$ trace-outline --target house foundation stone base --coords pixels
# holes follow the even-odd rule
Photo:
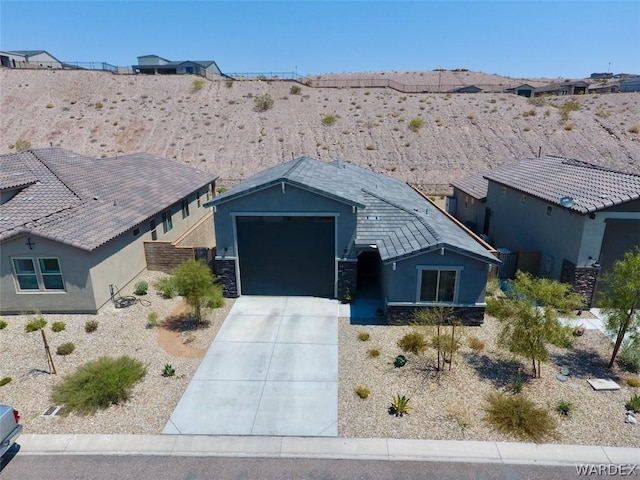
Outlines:
[[[348,290],[352,296],[355,295],[357,287],[357,261],[338,261],[338,279],[337,298],[341,300],[344,298]]]
[[[386,315],[388,324],[409,324],[413,321],[415,310],[427,310],[435,307],[417,306],[387,306]],[[480,326],[484,321],[485,307],[452,307],[454,315],[462,324],[469,326]]]
[[[583,309],[591,308],[594,298],[595,289],[600,269],[592,267],[579,267],[564,258],[563,262],[560,281],[564,283],[568,283],[572,285],[575,292],[582,294],[584,298]]]
[[[236,275],[236,264],[234,259],[215,259],[215,267],[217,276],[223,288],[223,295],[228,298],[237,298],[238,296],[237,280]]]

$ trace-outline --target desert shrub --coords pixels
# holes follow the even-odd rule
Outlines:
[[[403,355],[399,355],[395,358],[393,363],[395,368],[400,368],[406,365],[407,361],[406,357]]]
[[[368,341],[370,338],[370,334],[366,332],[359,332],[358,335],[358,339],[362,341]]]
[[[170,364],[165,364],[163,368],[162,375],[162,376],[166,377],[170,377],[175,375],[175,368]]]
[[[0,320],[0,330],[1,330],[7,327],[8,325],[7,321],[3,320]]]
[[[43,318],[42,317],[38,318],[35,318],[29,321],[25,326],[25,332],[28,333],[34,332],[38,330],[42,329],[47,325],[47,321]]]
[[[57,355],[61,355],[62,356],[71,354],[75,349],[75,347],[74,343],[70,342],[66,342],[58,346],[56,351]]]
[[[365,399],[369,397],[370,391],[367,387],[363,386],[358,386],[355,390],[357,395],[362,399]]]
[[[148,289],[149,285],[147,281],[143,280],[139,280],[141,281],[136,282],[134,291],[135,295],[145,295],[148,293]]]
[[[380,354],[380,353],[379,349],[372,349],[368,350],[369,357],[375,358],[379,356]]]
[[[98,326],[98,321],[94,320],[90,320],[85,323],[85,332],[87,333],[91,333],[97,330]]]
[[[273,98],[268,94],[265,94],[254,97],[255,110],[259,112],[263,112],[268,110],[272,108],[274,104]]]
[[[195,91],[199,91],[200,90],[204,87],[205,83],[206,82],[202,79],[194,79],[192,83],[193,88]]]
[[[634,125],[627,130],[629,131],[627,132],[636,134],[640,133],[640,125]]]
[[[66,329],[66,325],[65,323],[61,321],[57,321],[52,324],[51,328],[53,332],[58,332],[63,331]]]
[[[508,396],[498,393],[492,393],[487,396],[488,405],[485,409],[486,413],[485,420],[497,430],[503,433],[512,434],[523,439],[539,442],[552,435],[555,429],[555,423],[547,411],[537,407],[535,403],[520,395]]]
[[[5,377],[1,379],[0,380],[0,386],[3,386],[11,382],[12,380],[12,378],[10,377]]]
[[[522,392],[522,390],[524,386],[524,381],[521,376],[516,376],[518,377],[513,378],[510,382],[507,389],[509,393],[516,395]]]
[[[225,81],[225,86],[228,88],[232,88],[234,81],[231,79],[229,79]]]
[[[395,415],[397,417],[402,417],[404,414],[408,414],[412,408],[409,404],[410,399],[405,396],[396,395],[392,399],[391,405],[389,409],[390,413]]]
[[[147,328],[152,328],[156,326],[158,322],[158,314],[154,311],[151,312],[147,314]]]
[[[640,413],[640,396],[636,394],[634,394],[627,403],[626,407],[636,413]]]
[[[537,96],[539,97],[532,97],[528,99],[528,103],[532,105],[540,107],[545,105],[547,100],[543,97]]]
[[[628,376],[624,378],[624,381],[628,386],[636,388],[640,387],[640,379],[636,376]]]
[[[51,109],[55,107],[54,106],[52,103],[47,103],[46,106],[47,109]]]
[[[422,118],[416,117],[412,119],[411,119],[408,125],[409,129],[415,132],[416,132],[423,128],[424,126],[424,121]]]
[[[427,344],[425,337],[422,333],[416,331],[409,333],[405,334],[397,343],[398,345],[403,351],[418,354],[426,350]]]
[[[83,415],[94,413],[99,409],[105,409],[114,404],[119,404],[128,400],[134,385],[142,380],[146,374],[146,367],[139,361],[127,356],[117,358],[103,357],[79,367],[75,373],[65,377],[62,382],[54,386],[51,398],[54,403],[66,406],[68,410]]]
[[[301,93],[301,87],[298,85],[292,85],[290,89],[290,94],[295,95],[297,95]]]
[[[569,416],[573,410],[574,408],[573,404],[570,402],[566,400],[559,400],[556,404],[555,410],[561,415],[565,416]]]
[[[14,143],[14,147],[17,151],[21,151],[30,149],[32,145],[30,141],[23,139],[19,139]]]
[[[173,298],[179,294],[177,286],[175,280],[173,276],[168,276],[158,280],[154,283],[154,287],[163,297],[168,299]]]
[[[376,150],[376,145],[374,144],[368,144],[366,147],[367,150],[371,151]]]
[[[559,108],[562,113],[568,113],[572,111],[578,111],[582,108],[579,102],[573,100],[569,100],[562,104]]]
[[[575,128],[576,124],[573,122],[572,122],[565,125],[564,128],[567,131],[571,131]]]
[[[223,295],[222,286],[216,283],[212,288],[210,297],[207,300],[206,307],[211,309],[220,308],[224,306],[225,300]]]
[[[492,278],[487,281],[486,288],[486,293],[491,296],[495,296],[499,294],[501,290],[500,282],[498,278]]]
[[[619,364],[627,370],[636,373],[640,372],[640,339],[631,338],[624,343],[617,358]]]
[[[481,340],[477,337],[473,336],[469,338],[468,343],[470,348],[476,351],[480,351],[484,349],[485,347],[485,342]]]
[[[96,102],[94,106],[97,109],[102,109],[104,106],[102,102]]]
[[[331,114],[323,114],[321,118],[321,122],[325,125],[330,126],[335,124],[337,120],[337,118],[335,114],[329,113]]]

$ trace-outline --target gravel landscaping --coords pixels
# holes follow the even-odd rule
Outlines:
[[[396,342],[414,327],[403,326],[354,325],[346,318],[339,319],[339,435],[345,437],[379,437],[447,440],[522,441],[517,438],[498,433],[484,421],[485,396],[490,392],[507,390],[518,375],[524,380],[523,394],[550,412],[557,422],[556,436],[548,440],[557,443],[637,447],[640,443],[640,427],[624,423],[625,404],[633,394],[640,394],[640,389],[627,386],[623,379],[631,374],[617,369],[610,371],[605,366],[611,349],[608,339],[598,331],[589,330],[568,349],[552,347],[552,361],[543,365],[541,379],[528,379],[529,365],[512,359],[510,355],[494,346],[500,323],[488,315],[483,326],[465,328],[463,346],[454,360],[451,371],[434,372],[435,350],[430,348],[422,355],[401,352]],[[208,327],[184,332],[147,327],[147,314],[157,312],[159,321],[179,317],[186,310],[180,298],[164,299],[152,287],[144,298],[152,305],[136,304],[123,310],[108,306],[99,315],[44,315],[48,323],[45,330],[58,374],[50,374],[40,332],[25,333],[24,326],[34,315],[3,316],[9,325],[0,331],[0,378],[10,376],[13,380],[0,388],[0,402],[15,405],[22,414],[25,433],[107,434],[112,433],[154,434],[161,432],[234,302],[227,299],[224,307],[208,314]],[[129,355],[142,361],[149,368],[145,379],[135,387],[130,400],[90,416],[42,416],[51,405],[50,396],[53,386],[81,365],[104,355]],[[412,409],[408,415],[396,418],[387,411],[395,394],[409,396]],[[623,387],[618,391],[595,392],[587,383],[588,378],[612,378]],[[570,401],[574,408],[570,416],[564,418],[554,410],[558,400]],[[65,356],[56,355],[56,348],[64,342],[73,342],[76,350]],[[405,367],[395,368],[392,361],[401,353],[409,359]],[[141,277],[151,284],[164,274],[146,271]],[[472,336],[486,343],[482,350],[474,350],[468,346]],[[97,320],[100,324],[94,333],[86,333],[84,327],[88,320]],[[555,378],[562,368],[570,368],[569,380],[563,383]],[[170,364],[177,370],[174,377],[162,377],[164,364]],[[370,389],[369,398],[361,399],[354,391],[359,385]],[[52,332],[51,325],[59,320],[66,323],[65,331]],[[370,334],[365,342],[358,338],[361,331]],[[380,356],[370,357],[370,349],[379,349]],[[132,286],[123,295],[132,295]]]

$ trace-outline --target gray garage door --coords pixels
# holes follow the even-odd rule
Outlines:
[[[613,271],[614,263],[623,258],[625,252],[632,250],[636,247],[640,246],[640,221],[623,221],[607,220],[605,233],[602,245],[600,260],[601,268],[600,279],[605,274]],[[597,286],[597,292],[607,287],[606,284],[599,280]],[[597,293],[596,295],[596,305],[597,303]]]
[[[334,297],[335,259],[335,217],[265,216],[250,217],[237,217],[238,254],[239,258],[241,293],[252,295],[302,295],[328,297]]]

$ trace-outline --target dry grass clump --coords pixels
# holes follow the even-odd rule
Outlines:
[[[485,420],[497,430],[503,433],[512,434],[522,439],[536,442],[540,442],[552,436],[555,431],[555,422],[546,410],[540,408],[521,394],[510,396],[500,393],[492,393],[487,396],[488,405],[485,409],[486,413]]]
[[[419,332],[415,331],[410,333],[405,334],[397,343],[400,348],[405,352],[411,352],[415,354],[421,353],[425,351],[427,347],[427,342],[424,335]]]

